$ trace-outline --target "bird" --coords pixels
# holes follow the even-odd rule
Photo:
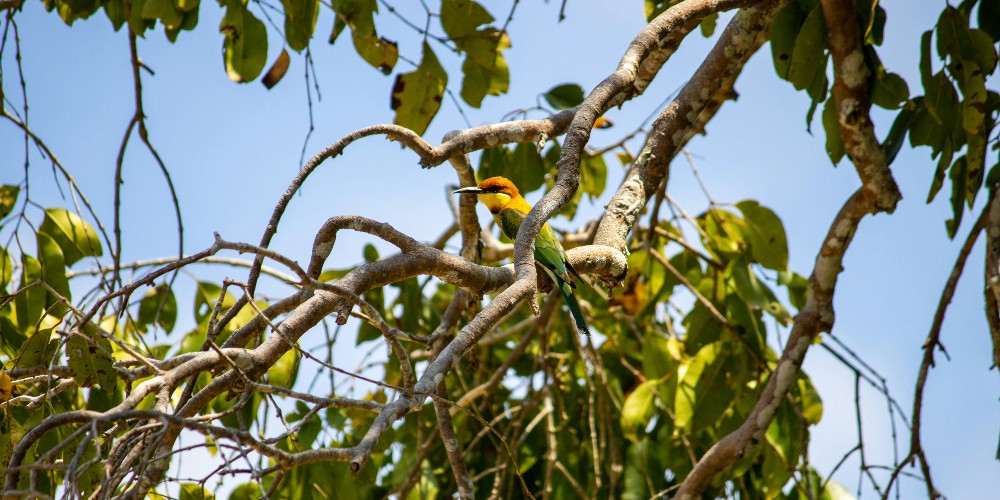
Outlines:
[[[579,333],[585,335],[591,335],[583,316],[580,305],[573,291],[576,287],[574,278],[583,280],[568,261],[566,253],[552,228],[546,223],[542,227],[535,241],[534,257],[558,288],[564,297]],[[476,194],[478,198],[490,211],[505,236],[514,241],[523,221],[533,207],[522,197],[514,183],[505,177],[498,176],[485,179],[476,186],[466,187],[453,192],[460,194]]]

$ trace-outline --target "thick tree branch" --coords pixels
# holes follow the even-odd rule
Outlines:
[[[533,255],[534,241],[544,222],[568,202],[579,186],[581,156],[590,137],[590,133],[597,118],[613,105],[618,94],[631,91],[643,61],[650,53],[658,48],[660,41],[673,32],[683,32],[686,26],[691,26],[710,14],[757,3],[752,0],[685,0],[669,8],[638,33],[622,58],[616,70],[606,78],[591,92],[580,106],[567,133],[557,165],[558,173],[555,186],[536,204],[521,225],[516,238],[514,262],[516,266],[518,279],[534,284],[535,271]],[[608,245],[597,238],[596,245]],[[715,92],[709,92],[705,99],[713,96]]]
[[[987,243],[985,255],[985,274],[987,286],[984,291],[986,306],[986,311],[993,349],[993,368],[1000,368],[1000,307],[997,306],[1000,302],[1000,198],[995,191],[997,187],[993,185],[994,192],[988,206],[987,227]]]
[[[854,0],[822,0],[821,4],[826,24],[830,50],[833,59],[836,77],[833,88],[841,137],[847,154],[855,165],[866,191],[874,200],[876,209],[891,213],[902,196],[886,162],[884,153],[874,133],[874,127],[869,115],[870,102],[867,92],[869,70],[865,61]]]
[[[838,276],[842,269],[843,258],[861,219],[866,215],[876,211],[863,189],[859,190],[850,197],[834,220],[817,257],[813,273],[809,280],[810,286],[807,302],[795,319],[790,336],[782,355],[766,386],[759,396],[755,407],[742,425],[717,443],[701,458],[683,482],[675,498],[682,499],[700,498],[702,493],[718,473],[749,454],[763,439],[766,431],[786,393],[796,380],[806,353],[815,336],[831,328],[833,317],[832,303],[834,288]]]
[[[693,134],[702,129],[724,98],[733,94],[732,85],[747,60],[759,46],[772,18],[785,0],[768,0],[752,7],[740,10],[729,24],[706,59],[674,99],[657,117],[646,143],[630,169],[625,180],[610,202],[595,237],[595,244],[609,246],[627,254],[626,238],[648,201],[667,176],[669,163]]]

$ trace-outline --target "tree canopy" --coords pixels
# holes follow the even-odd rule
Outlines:
[[[947,432],[920,424],[934,402],[923,397],[933,367],[948,354],[940,336],[964,270],[983,277],[975,305],[986,326],[968,333],[996,368],[1000,360],[1000,226],[997,64],[1000,0],[939,4],[935,22],[902,43],[919,49],[912,68],[886,67],[889,23],[901,16],[874,0],[648,0],[624,14],[646,22],[619,41],[612,36],[613,12],[584,41],[557,31],[580,16],[600,16],[609,6],[552,5],[545,20],[529,19],[521,2],[342,0],[220,1],[217,6],[184,0],[0,0],[4,21],[0,49],[0,185],[0,491],[12,496],[238,498],[622,497],[850,498],[853,493],[945,495],[933,468],[961,450],[961,442],[937,458],[926,444],[929,435]],[[121,106],[113,140],[93,145],[95,163],[60,151],[96,126],[86,117],[68,111],[59,125],[37,122],[37,86],[56,86],[73,101],[75,81],[32,80],[24,17],[60,18],[71,41],[84,29],[112,37],[124,55],[112,80],[97,65],[81,70]],[[947,198],[948,216],[919,226],[927,246],[954,240],[943,277],[918,276],[911,287],[842,297],[855,263],[876,257],[853,241],[867,227],[894,228],[903,193],[913,202]],[[806,192],[794,210],[810,222],[813,242],[798,248],[781,198],[717,197],[722,178],[783,185],[793,177],[726,166],[703,182],[696,145],[737,149],[779,164],[802,161],[801,149],[814,148],[828,169],[851,181],[828,207]],[[861,301],[922,317],[924,331],[908,331],[894,348],[917,364],[902,396],[883,375],[888,359],[857,354],[857,345],[875,341],[840,330],[838,315]],[[778,137],[762,148],[712,133],[723,112],[740,117],[743,129],[772,127],[779,110],[755,109],[741,86],[755,54],[769,63],[769,86],[799,92],[794,120],[817,139]],[[290,68],[302,70],[304,101],[294,125],[272,121],[270,141],[297,155],[278,167],[253,160],[266,145],[235,133],[245,120],[271,120],[242,101],[249,90],[278,93],[294,84]],[[576,288],[593,336],[579,336],[558,292],[534,264],[533,243],[545,220],[557,228],[571,263],[585,279]],[[515,240],[504,238],[471,196],[453,197],[450,191],[496,175],[509,177],[534,204]],[[172,78],[144,55],[158,36],[169,40],[155,50],[184,59],[187,38],[221,44],[221,65],[201,67],[192,56],[184,90],[167,100],[154,83]],[[523,38],[536,66],[593,67],[600,76],[591,84],[539,79],[510,63]],[[332,140],[315,135],[330,99],[361,107],[374,118]],[[808,351],[823,351],[849,372],[853,390],[827,398],[815,372],[802,370]],[[854,420],[832,467],[816,463],[815,429],[829,414]],[[936,310],[908,309],[921,288],[940,294]],[[199,81],[231,79],[226,95],[199,96]],[[157,133],[169,120],[190,121],[181,137]],[[701,200],[694,204],[674,187],[685,174]],[[535,99],[501,103],[524,81]],[[863,432],[876,405],[885,436]],[[603,36],[615,41],[613,60],[596,58]],[[346,165],[352,172],[331,181],[328,170]],[[229,105],[247,114],[208,117]],[[995,401],[995,386],[968,384]],[[199,119],[232,127],[199,130]],[[677,88],[657,86],[670,72]],[[132,177],[137,164],[156,173]],[[863,410],[862,393],[879,398]]]

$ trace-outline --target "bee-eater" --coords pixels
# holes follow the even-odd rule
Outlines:
[[[581,334],[589,335],[589,331],[583,317],[579,303],[574,294],[575,285],[573,277],[581,278],[568,261],[566,253],[551,227],[546,222],[540,231],[535,241],[534,259],[546,272],[564,296],[577,328]],[[514,240],[524,219],[532,208],[520,194],[517,188],[510,180],[498,176],[484,180],[474,187],[467,187],[454,191],[461,194],[475,194],[489,209],[504,235]]]

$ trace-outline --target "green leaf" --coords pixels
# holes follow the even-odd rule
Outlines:
[[[440,17],[442,26],[446,34],[454,41],[475,33],[480,25],[487,24],[494,20],[493,16],[480,4],[471,0],[442,0]]]
[[[301,355],[297,349],[290,349],[284,354],[268,370],[268,380],[269,384],[280,387],[288,388],[292,388],[296,380]]]
[[[790,271],[783,271],[778,273],[778,284],[786,286],[790,302],[795,308],[800,309],[805,306],[809,282],[805,277]]]
[[[709,15],[704,17],[699,25],[702,35],[707,38],[712,36],[715,31],[718,19],[718,12],[714,12]]]
[[[910,98],[909,89],[904,79],[896,73],[884,73],[875,78],[874,84],[871,93],[871,97],[872,103],[885,109],[898,109]]]
[[[363,257],[366,262],[370,263],[375,262],[379,260],[379,253],[376,247],[372,243],[367,243],[363,248]]]
[[[282,0],[285,16],[284,29],[286,41],[293,50],[300,51],[307,47],[315,29],[319,6],[319,0]]]
[[[166,36],[170,42],[175,42],[181,30],[191,31],[197,26],[198,22],[200,9],[194,8],[191,10],[184,12],[182,20],[179,26],[165,29]],[[197,0],[186,2],[188,3],[198,3]],[[185,3],[183,0],[179,3]]]
[[[796,37],[788,72],[788,79],[798,91],[808,88],[815,78],[818,71],[825,71],[827,58],[824,54],[826,47],[826,30],[822,8],[817,5],[809,14],[804,21],[801,29]]]
[[[659,261],[652,257],[646,249],[640,249],[630,254],[628,258],[628,268],[629,272],[640,273],[647,286],[649,293],[649,300],[655,299],[660,293],[666,282],[667,270]]]
[[[300,449],[308,450],[312,447],[323,428],[322,420],[314,414],[308,421],[304,423],[294,437]]]
[[[501,52],[511,47],[507,33],[491,27],[476,32],[475,36],[469,36],[457,42],[459,48],[467,54],[462,66],[463,76],[461,95],[466,102],[472,106],[478,108],[487,94],[497,96],[507,92],[509,87],[509,69]]]
[[[6,287],[13,275],[13,267],[12,262],[6,249],[0,247],[0,293],[6,293]]]
[[[936,121],[947,129],[953,127],[959,117],[959,98],[951,81],[943,70],[932,76],[930,88],[925,88],[925,96],[923,102],[927,110]]]
[[[175,325],[178,313],[176,299],[172,290],[165,282],[149,290],[140,303],[137,321],[137,326],[144,332],[146,325],[156,323],[167,333],[171,332]]]
[[[113,391],[117,381],[117,375],[113,366],[112,349],[109,341],[101,336],[95,336],[88,338],[81,334],[74,334],[67,339],[65,347],[68,365],[73,371],[74,378],[81,387],[89,387],[95,384],[99,384],[106,390]]]
[[[214,500],[214,494],[210,492],[200,485],[195,483],[181,483],[180,500]]]
[[[801,437],[801,420],[787,401],[783,401],[778,407],[774,417],[767,429],[765,436],[767,440],[785,464],[795,464],[801,451],[800,441]]]
[[[42,328],[32,334],[24,343],[17,356],[17,360],[16,367],[23,368],[46,367],[51,363],[53,357],[56,353],[57,341],[51,339],[52,328]]]
[[[901,148],[915,114],[914,107],[909,105],[903,107],[899,112],[882,144],[882,149],[885,156],[887,165],[891,165]]]
[[[68,301],[72,301],[69,284],[66,274],[66,268],[62,251],[54,239],[40,231],[36,234],[41,270],[41,276],[44,282],[53,288],[60,295]],[[56,317],[62,317],[69,310],[67,305],[59,301],[59,297],[47,292],[45,306],[48,313]]]
[[[745,257],[741,256],[732,261],[726,268],[726,274],[731,278],[737,294],[745,301],[767,312],[780,321],[790,323],[790,316],[768,287],[759,281],[750,266]]]
[[[968,30],[970,38],[970,45],[965,55],[966,59],[970,59],[974,61],[985,74],[992,74],[997,64],[997,54],[992,37],[984,31],[976,29]]]
[[[835,98],[831,95],[825,104],[823,109],[822,118],[826,139],[826,148],[828,157],[835,167],[845,155],[845,152],[840,132],[840,127],[837,114]]]
[[[962,218],[965,206],[966,193],[967,175],[968,171],[966,157],[965,154],[956,160],[949,172],[949,177],[952,182],[952,189],[951,204],[954,216],[946,221],[946,227],[949,238],[954,238],[961,223]]]
[[[118,31],[125,23],[126,19],[124,0],[108,0],[103,3],[103,8],[107,17],[111,23],[114,31]]]
[[[793,51],[795,46],[795,42],[806,15],[798,2],[791,2],[776,15],[770,26],[770,40],[772,56],[776,72],[782,79],[787,79]]]
[[[950,141],[945,141],[943,150],[938,162],[927,199],[927,203],[931,202],[942,187],[946,172],[952,163],[953,153]]]
[[[652,418],[656,414],[655,393],[659,384],[658,380],[647,380],[641,384],[626,397],[623,403],[621,413],[621,427],[626,438],[634,442],[638,441],[640,434],[646,427]]]
[[[514,170],[511,151],[502,145],[497,147],[489,148],[483,150],[480,156],[479,165],[476,172],[477,180],[481,181],[496,176],[507,176],[510,170]]]
[[[329,39],[329,43],[333,44],[344,27],[351,27],[352,39],[356,52],[368,63],[386,75],[392,71],[398,60],[398,48],[397,43],[378,36],[374,22],[374,14],[377,10],[376,0],[335,0],[332,7],[336,13],[334,28]]]
[[[200,281],[197,285],[195,300],[194,311],[196,322],[200,324],[208,320],[212,313],[221,294],[222,290],[219,286],[207,281]],[[231,307],[236,303],[236,299],[227,291],[222,303],[222,312]]]
[[[262,71],[266,63],[268,43],[265,25],[248,10],[245,2],[241,0],[225,0],[226,12],[220,24],[220,32],[224,34],[223,53],[225,66],[228,77],[235,82],[242,83],[254,80]]]
[[[729,211],[718,209],[711,209],[699,216],[698,221],[702,228],[703,245],[711,253],[726,261],[733,255],[742,253],[745,246],[744,237],[745,223]]]
[[[247,483],[243,483],[235,487],[230,494],[227,500],[258,500],[263,498],[261,486],[255,482],[249,482]]]
[[[557,110],[563,110],[572,108],[581,104],[584,100],[584,90],[580,85],[573,83],[568,83],[555,86],[545,92],[542,96],[551,107]]]
[[[15,296],[14,301],[17,324],[20,330],[27,331],[34,327],[41,317],[45,307],[47,294],[44,288],[35,286]],[[20,289],[42,278],[42,268],[40,262],[27,254],[21,254],[21,276]]]
[[[102,246],[92,226],[75,214],[60,208],[45,209],[45,217],[38,231],[43,232],[52,237],[62,250],[66,266],[70,266],[82,258],[102,255]]]
[[[175,29],[179,28],[184,16],[184,12],[175,6],[174,0],[145,0],[141,7],[140,17],[143,19],[156,20],[160,20],[166,29]]]
[[[2,219],[12,212],[20,190],[19,186],[13,185],[0,185],[0,219]]]
[[[129,25],[130,31],[137,36],[143,37],[146,30],[154,27],[157,21],[153,19],[145,19],[141,16],[146,0],[131,0],[129,9],[125,9],[124,0],[121,7],[125,13],[126,19]]]
[[[678,381],[674,403],[674,424],[677,428],[693,433],[715,423],[732,401],[733,391],[725,382],[725,371],[723,367],[728,357],[720,354],[727,352],[721,341],[704,346],[689,363]]]
[[[766,343],[766,328],[762,320],[761,308],[753,307],[737,294],[728,294],[725,299],[725,315],[729,322],[734,328],[734,333],[742,338],[747,346],[752,350],[754,354],[760,355],[764,351],[763,347]]]
[[[920,43],[920,54],[921,54],[919,66],[922,84],[925,89],[929,88],[932,76],[932,69],[930,53],[931,42],[933,33],[929,30],[922,33]]]
[[[687,315],[683,318],[682,323],[685,328],[685,334],[683,340],[686,352],[693,355],[706,346],[719,340],[722,330],[722,325],[710,311],[701,303],[697,302]]]
[[[961,59],[972,43],[970,38],[964,17],[956,8],[949,5],[943,9],[936,26],[937,38],[937,51],[940,58],[945,59],[950,55],[956,58]]]
[[[809,424],[815,425],[819,423],[822,417],[823,411],[823,404],[818,392],[813,385],[809,377],[804,373],[800,372],[800,375],[797,381],[798,399],[801,414]]]
[[[877,46],[882,45],[884,37],[884,29],[886,21],[886,13],[877,0],[873,0],[871,14],[867,16],[868,20],[865,36],[865,43]]]
[[[415,276],[393,284],[392,286],[400,289],[395,303],[402,305],[402,313],[397,319],[398,323],[398,327],[407,332],[415,333],[420,330],[420,320],[422,315],[423,305],[423,296],[419,281]]]
[[[1000,41],[1000,0],[982,0],[979,5],[978,16],[978,22],[979,28],[989,35],[995,41]]]
[[[518,143],[511,156],[511,161],[506,163],[505,174],[499,174],[507,176],[517,186],[522,195],[532,192],[543,186],[546,171],[543,159],[534,143]]]
[[[602,155],[592,155],[584,153],[581,160],[581,178],[579,190],[586,194],[592,199],[598,198],[604,191],[606,187],[607,175],[608,170],[607,165]]]
[[[676,365],[676,361],[671,353],[670,342],[676,343],[675,339],[669,338],[656,334],[647,334],[643,340],[642,345],[642,362],[643,372],[647,379],[658,379],[674,372]]]
[[[742,213],[746,227],[746,235],[750,245],[749,249],[751,258],[765,267],[779,271],[786,270],[788,262],[788,249],[786,236],[783,225],[779,217],[767,207],[762,206],[755,200],[745,200],[735,204]]]
[[[423,53],[421,61],[415,71],[398,75],[392,93],[391,108],[397,112],[393,123],[409,128],[418,134],[424,134],[430,122],[439,110],[448,79],[447,75],[429,45],[425,42],[423,46]]]

